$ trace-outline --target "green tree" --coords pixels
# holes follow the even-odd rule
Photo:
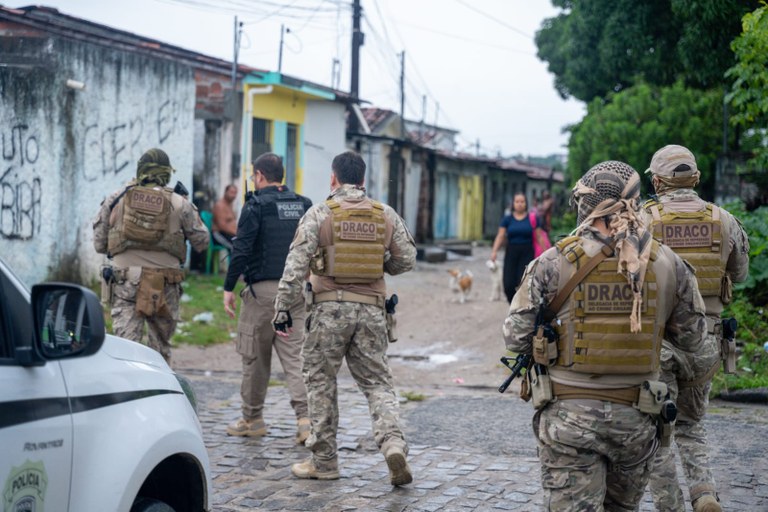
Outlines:
[[[563,98],[571,96],[586,102],[620,91],[640,81],[666,87],[681,77],[687,86],[706,89],[724,85],[723,73],[735,62],[728,43],[742,32],[739,21],[744,14],[759,6],[758,0],[592,0],[552,0],[553,5],[564,10],[556,17],[545,20],[536,37],[539,58],[547,62],[549,70],[555,75],[555,87]]]
[[[743,17],[743,34],[734,40],[731,46],[739,61],[725,75],[734,82],[726,99],[733,108],[730,122],[742,130],[741,148],[754,154],[749,165],[756,170],[768,169],[768,147],[766,143],[768,120],[768,56],[768,5],[762,7]],[[758,185],[765,187],[768,183],[764,171],[758,174]]]
[[[701,189],[705,197],[711,195],[715,173],[715,164],[722,142],[722,90],[699,91],[686,88],[681,80],[668,87],[657,87],[642,83],[610,95],[605,99],[598,98],[589,103],[587,114],[581,122],[570,127],[569,154],[567,173],[572,181],[579,178],[592,166],[604,160],[620,160],[632,165],[640,174],[646,170],[655,151],[666,144],[681,144],[689,148],[696,156],[702,175]]]

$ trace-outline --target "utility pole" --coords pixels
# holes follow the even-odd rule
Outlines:
[[[400,55],[401,64],[400,85],[401,100],[400,105],[401,136],[404,140],[406,136],[405,127],[404,106],[405,108],[405,90],[404,86],[405,80],[405,50],[403,50]]]
[[[425,121],[426,115],[427,103],[426,105],[427,99],[426,95],[422,95],[422,113],[419,131],[420,142],[423,141]]]
[[[280,38],[279,49],[278,72],[281,73],[282,65],[282,61],[284,41],[284,33],[290,33],[290,28],[286,28],[282,23],[281,26]]]
[[[236,15],[234,18],[234,27],[233,62],[231,74],[232,87],[233,93],[236,88],[237,74],[238,60],[240,41],[240,27],[243,23],[238,23],[238,18]]]
[[[350,91],[353,103],[359,103],[359,84],[360,62],[360,48],[364,43],[364,35],[361,30],[360,26],[362,9],[360,4],[360,0],[353,0],[353,20],[352,43],[351,78]],[[349,115],[349,130],[354,133],[359,131],[357,115]]]
[[[333,58],[332,63],[332,67],[331,86],[334,90],[339,88],[340,62],[338,58]]]

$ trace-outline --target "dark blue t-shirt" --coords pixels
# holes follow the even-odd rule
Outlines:
[[[515,245],[532,244],[533,240],[533,229],[530,223],[529,217],[527,214],[524,219],[520,220],[515,219],[513,215],[504,215],[499,227],[505,228],[507,233],[507,240],[509,244]]]

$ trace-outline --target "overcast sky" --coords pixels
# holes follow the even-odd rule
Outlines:
[[[399,111],[400,52],[405,50],[406,118],[421,120],[426,102],[426,122],[460,130],[459,149],[467,150],[479,140],[482,152],[491,155],[543,155],[566,152],[567,135],[562,134],[563,126],[579,121],[584,113],[584,105],[574,100],[563,101],[554,90],[552,77],[537,56],[533,38],[543,19],[557,15],[549,0],[362,0],[365,43],[361,51],[360,97],[376,106]],[[239,62],[263,69],[277,70],[281,24],[286,27],[281,68],[283,73],[346,91],[350,90],[351,20],[351,0],[39,0],[39,4],[57,8],[61,12],[224,59],[233,60],[234,16],[244,23]],[[334,79],[334,58],[340,62],[340,74]],[[31,2],[10,1],[5,6],[20,7]]]

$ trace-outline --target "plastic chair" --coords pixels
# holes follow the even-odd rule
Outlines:
[[[227,248],[222,245],[216,243],[212,235],[212,229],[213,213],[206,211],[201,211],[200,215],[203,222],[206,226],[211,234],[206,254],[206,262],[205,264],[206,274],[216,273],[218,273],[219,266],[218,262],[217,253],[220,251],[227,251],[228,256],[229,254]]]

